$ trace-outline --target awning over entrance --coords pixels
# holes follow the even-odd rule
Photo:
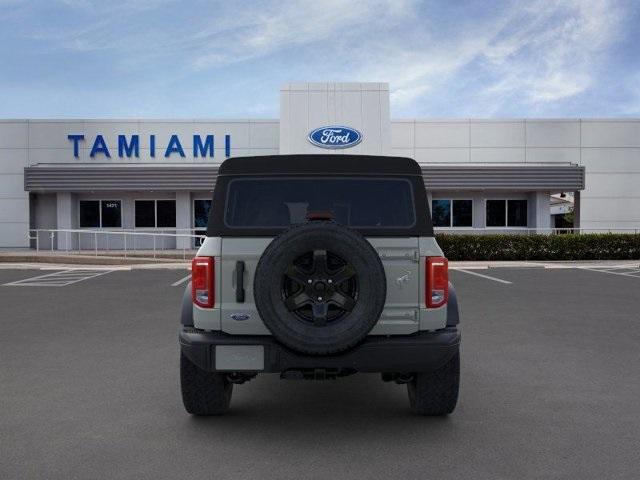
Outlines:
[[[218,171],[217,165],[102,165],[47,165],[26,166],[24,176],[25,190],[34,192],[115,191],[213,191]],[[527,191],[545,191],[558,192],[583,190],[585,185],[585,167],[572,164],[555,164],[533,165],[513,164],[491,165],[464,165],[430,164],[421,166],[426,187],[429,191],[458,190],[476,191],[484,190]]]
[[[549,191],[554,192],[577,191],[585,189],[585,167],[573,164],[563,164],[525,165],[521,164],[495,165],[431,165],[422,165],[423,175],[426,187],[429,191],[448,190],[497,190],[520,191]]]
[[[26,191],[42,192],[75,191],[202,191],[213,190],[218,170],[218,166],[193,164],[189,165],[144,165],[59,165],[37,165],[25,168],[24,178]]]

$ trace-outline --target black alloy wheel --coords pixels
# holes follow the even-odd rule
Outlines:
[[[287,309],[292,312],[302,321],[318,326],[324,326],[329,323],[337,321],[353,310],[356,304],[358,296],[357,279],[355,270],[352,265],[335,254],[326,250],[320,249],[305,254],[294,260],[288,267],[284,275],[282,289],[283,300]]]

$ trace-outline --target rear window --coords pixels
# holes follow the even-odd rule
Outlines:
[[[225,214],[225,222],[228,227],[241,228],[277,228],[305,222],[308,214],[319,213],[330,213],[336,222],[356,228],[412,228],[416,222],[411,182],[405,179],[350,177],[331,178],[323,177],[279,177],[277,178],[243,178],[231,180],[228,186]]]

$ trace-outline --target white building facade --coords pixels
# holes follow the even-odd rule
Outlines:
[[[362,154],[412,157],[422,165],[437,230],[459,232],[536,230],[542,232],[552,227],[549,200],[550,194],[571,193],[575,201],[576,228],[615,230],[640,228],[640,119],[598,120],[566,119],[474,120],[390,119],[388,84],[381,83],[291,83],[281,89],[280,119],[260,120],[0,120],[0,247],[30,247],[29,232],[34,229],[93,230],[124,230],[188,232],[205,227],[218,165],[229,156],[307,153],[316,154]],[[327,149],[309,142],[309,133],[316,129],[331,126],[347,127],[360,133],[360,142],[349,148]],[[94,248],[80,239],[60,236],[54,238],[53,248]],[[164,248],[186,248],[191,240],[178,238]],[[123,248],[112,238],[110,246],[100,242],[99,248]]]

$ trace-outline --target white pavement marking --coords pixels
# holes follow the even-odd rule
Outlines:
[[[631,272],[626,272],[610,271],[613,269],[604,269],[584,267],[576,267],[582,270],[586,270],[614,275],[624,276],[629,277],[640,278],[640,269],[637,269]],[[619,268],[624,268],[623,266]]]
[[[185,277],[171,284],[171,286],[178,286],[183,283],[190,279],[191,278],[191,274],[190,274]]]
[[[512,282],[504,280],[494,277],[491,276],[478,273],[477,272],[459,268],[452,268],[450,269],[466,273],[472,275],[484,278],[490,280],[505,284],[512,284]]]
[[[103,270],[114,271],[131,271],[131,266],[91,266],[77,267],[62,265],[55,266],[51,265],[38,268],[44,271],[50,270],[54,270],[58,271],[62,270],[71,272],[72,271],[99,271]]]
[[[64,270],[12,282],[4,284],[4,286],[66,286],[103,275],[116,270],[74,269]]]

